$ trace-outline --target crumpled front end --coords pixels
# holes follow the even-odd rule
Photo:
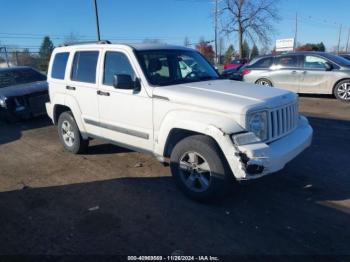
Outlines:
[[[14,118],[28,119],[29,118],[38,116],[43,115],[46,113],[45,103],[49,101],[48,91],[40,92],[25,95],[21,96],[8,97],[6,100],[6,106],[1,107],[0,111],[1,117],[10,120]]]
[[[292,132],[272,142],[268,143],[259,142],[245,145],[237,146],[231,141],[231,147],[228,143],[228,136],[226,136],[226,145],[222,148],[233,173],[237,180],[245,180],[258,178],[268,174],[276,172],[284,168],[285,165],[311,145],[312,140],[313,130],[308,121],[305,117],[300,116],[298,120],[298,125]]]

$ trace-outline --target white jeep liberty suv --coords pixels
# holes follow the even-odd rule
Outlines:
[[[75,44],[58,47],[53,52],[49,67],[48,75],[50,102],[46,104],[47,112],[54,124],[58,126],[59,137],[65,149],[75,154],[84,152],[87,148],[90,139],[99,138],[133,150],[152,153],[163,163],[170,163],[171,172],[180,188],[190,197],[200,200],[209,200],[227,191],[232,181],[254,179],[279,170],[311,144],[313,130],[305,117],[299,115],[297,95],[288,91],[228,80],[222,80],[208,61],[198,52],[192,49],[167,45],[138,45],[110,44],[107,40],[95,43]]]

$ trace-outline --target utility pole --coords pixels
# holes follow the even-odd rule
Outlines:
[[[348,51],[349,44],[350,34],[350,28],[349,26],[348,33],[347,41],[346,48],[346,54]]]
[[[96,20],[97,36],[99,42],[101,40],[100,35],[99,21],[98,10],[97,4],[97,0],[93,0],[94,2],[95,15],[96,19]]]
[[[337,54],[341,53],[340,52],[340,44],[341,38],[342,24],[340,25],[339,34],[338,43]]]
[[[215,63],[218,64],[218,0],[214,0],[215,2],[215,17],[214,21],[215,25],[214,24],[215,28]]]
[[[295,50],[297,45],[297,41],[298,27],[298,14],[296,11],[295,24],[295,29],[294,44],[294,52]]]

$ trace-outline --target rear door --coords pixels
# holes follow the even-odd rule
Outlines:
[[[303,55],[303,67],[301,81],[299,91],[301,93],[315,93],[313,94],[322,93],[329,93],[330,85],[330,80],[333,73],[332,71],[326,71],[326,63],[329,63],[326,59],[316,55]]]
[[[100,135],[100,128],[95,124],[99,122],[99,114],[97,90],[97,76],[96,72],[99,61],[99,57],[100,49],[85,49],[83,50],[79,50],[74,53],[69,80],[66,86],[66,97],[69,97],[75,100],[78,105],[81,112],[81,117],[84,123],[87,133],[98,136]]]
[[[284,55],[275,57],[275,62],[270,73],[270,77],[274,86],[278,88],[281,88],[295,92],[298,92],[299,88],[300,81],[302,73],[302,69],[300,65],[300,56],[296,55]]]

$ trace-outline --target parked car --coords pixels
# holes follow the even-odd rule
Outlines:
[[[224,70],[221,74],[221,77],[224,79],[228,79],[237,81],[241,81],[243,80],[243,76],[245,72],[245,70],[244,72],[245,66],[243,66],[239,68],[233,68]]]
[[[10,121],[14,121],[21,118],[28,118],[44,114],[46,114],[45,103],[49,101],[48,90],[48,85],[46,81],[46,76],[32,68],[28,67],[12,67],[8,68],[4,68],[0,69],[0,118]]]
[[[231,80],[221,80],[212,65],[196,50],[168,45],[131,45],[111,44],[105,41],[94,44],[82,44],[59,47],[54,50],[50,62],[48,74],[50,101],[46,105],[47,113],[58,128],[59,137],[65,149],[73,154],[82,153],[87,149],[90,139],[97,138],[138,151],[152,153],[162,162],[170,163],[171,172],[181,190],[191,197],[201,200],[210,200],[227,192],[233,180],[245,180],[257,178],[279,170],[310,145],[313,131],[306,118],[299,115],[297,94],[288,91],[238,82],[233,85]],[[184,70],[182,61],[192,61],[193,66],[191,71]]]
[[[321,52],[295,52],[281,55],[271,55],[260,57],[254,60],[245,67],[246,71],[243,78],[244,82],[254,83],[267,86],[273,86],[299,93],[324,94],[332,94],[341,101],[350,102],[350,62],[344,58],[332,54]]]
[[[237,69],[241,67],[247,63],[249,61],[246,59],[235,59],[230,62],[231,63],[224,64],[224,68],[225,70],[228,69],[233,69],[237,68]]]

